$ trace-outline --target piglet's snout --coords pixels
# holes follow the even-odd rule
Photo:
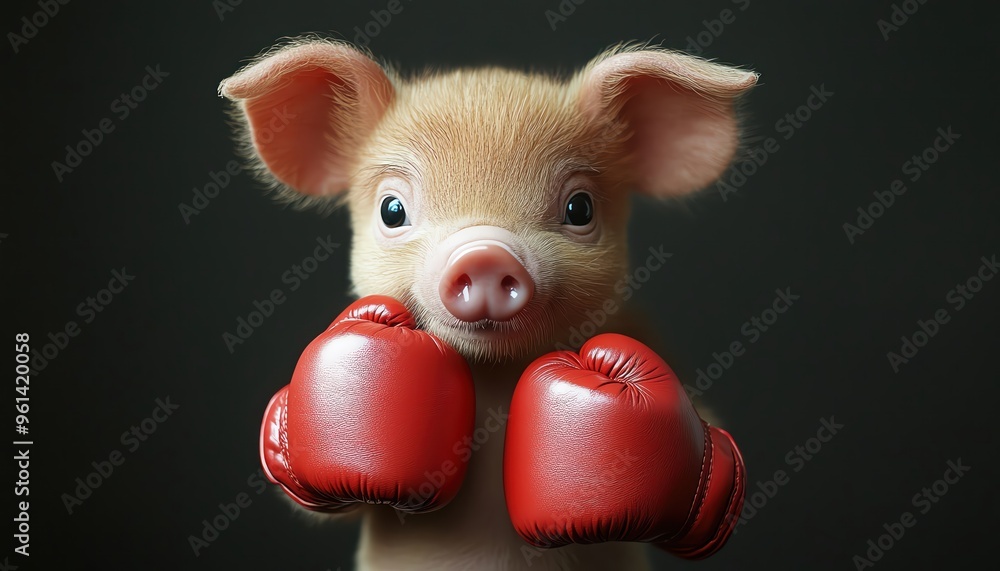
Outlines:
[[[468,322],[490,319],[496,321],[508,321],[527,305],[534,291],[534,284],[529,273],[507,247],[501,242],[493,240],[478,240],[459,246],[450,256],[445,266],[439,288],[440,297],[446,309],[458,319]]]

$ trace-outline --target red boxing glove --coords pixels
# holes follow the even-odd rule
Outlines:
[[[623,335],[605,334],[590,339],[578,353],[559,351],[540,357],[525,370],[515,390],[509,414],[504,453],[504,485],[508,510],[516,531],[525,541],[540,547],[611,541],[651,542],[679,556],[691,559],[705,558],[721,548],[731,534],[743,505],[746,472],[739,452],[728,433],[702,422],[670,367],[648,347]]]
[[[431,334],[416,329],[412,315],[397,301],[385,296],[369,296],[352,304],[302,352],[290,384],[274,395],[266,411],[260,438],[261,461],[267,476],[298,503],[315,511],[340,512],[358,503],[386,504],[411,513],[432,511],[444,506],[457,494],[467,468],[453,448],[473,433],[475,410],[474,390],[468,365],[456,351]]]

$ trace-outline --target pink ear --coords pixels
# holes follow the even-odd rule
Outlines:
[[[738,128],[734,107],[735,99],[755,84],[758,74],[724,66],[675,52],[654,50],[618,52],[598,57],[581,74],[579,100],[582,111],[590,118],[601,121],[614,120],[623,122],[629,134],[627,146],[631,154],[634,183],[638,190],[656,196],[676,196],[702,188],[720,176],[732,159],[738,145]]]
[[[332,195],[347,188],[358,148],[367,139],[392,99],[393,88],[383,69],[368,57],[345,44],[317,41],[287,47],[252,64],[220,84],[219,94],[239,103],[256,154],[278,181],[299,192],[310,195]]]

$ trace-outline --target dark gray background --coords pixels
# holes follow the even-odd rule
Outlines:
[[[997,229],[995,92],[995,17],[982,8],[930,0],[885,42],[875,22],[890,17],[893,2],[750,2],[745,12],[728,0],[688,3],[588,0],[553,31],[543,13],[560,2],[437,2],[404,0],[405,8],[370,43],[371,50],[406,69],[486,63],[569,71],[618,40],[655,40],[680,50],[727,7],[737,14],[703,54],[758,70],[763,79],[746,103],[752,137],[776,136],[775,121],[805,102],[813,85],[835,93],[736,194],[723,201],[715,188],[681,204],[642,202],[632,225],[635,255],[660,243],[675,256],[633,300],[656,320],[674,370],[688,383],[740,334],[741,324],[767,307],[780,287],[802,296],[713,386],[705,397],[742,446],[752,482],[765,481],[779,468],[791,478],[703,569],[843,569],[905,511],[915,512],[910,497],[942,476],[947,461],[959,458],[972,468],[875,566],[880,569],[969,568],[991,559],[998,505],[994,431],[1000,279],[989,283],[958,313],[944,299],[949,290],[976,273],[981,257],[1000,253]],[[17,53],[4,45],[5,183],[0,214],[4,338],[29,330],[37,347],[76,316],[75,306],[105,286],[112,270],[124,267],[137,278],[31,383],[31,555],[8,559],[23,568],[351,569],[355,529],[306,525],[269,489],[261,495],[247,480],[258,468],[256,440],[265,402],[287,381],[301,348],[348,303],[346,211],[325,217],[278,207],[247,175],[240,175],[187,226],[177,208],[235,156],[217,86],[246,59],[281,38],[315,30],[351,39],[386,3],[244,1],[220,21],[210,0],[198,2],[69,3]],[[220,337],[312,249],[315,237],[328,235],[345,245],[231,356]],[[840,226],[902,174],[901,165],[949,126],[962,137],[852,246]],[[150,414],[156,398],[168,396],[181,407],[70,516],[59,499],[114,449],[123,449],[120,434]],[[110,112],[110,103],[158,63],[170,75],[60,184],[50,165]],[[949,307],[952,320],[896,375],[885,356],[940,307]],[[186,539],[243,491],[253,503],[196,558]],[[798,472],[791,472],[784,456],[811,437],[830,414],[845,428]],[[2,30],[15,33],[38,8],[34,2],[5,3]],[[663,556],[656,561],[662,569],[692,565]],[[12,353],[7,353],[10,400],[13,404]]]

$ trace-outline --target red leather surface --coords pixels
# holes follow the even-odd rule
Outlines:
[[[706,425],[711,445],[706,455],[706,464],[697,511],[692,516],[692,523],[684,533],[673,540],[662,542],[660,547],[678,556],[690,559],[700,559],[710,556],[723,547],[735,528],[743,505],[745,493],[745,469],[743,459],[731,436],[724,430]]]
[[[421,512],[439,508],[455,497],[466,470],[454,446],[472,433],[475,413],[474,391],[468,366],[459,354],[432,335],[414,329],[414,319],[399,302],[382,296],[373,296],[354,303],[303,351],[289,386],[278,393],[268,407],[261,434],[261,458],[268,475],[303,506],[322,511],[337,510],[352,502],[385,503],[406,511]]]
[[[516,387],[509,415],[504,462],[504,484],[509,513],[515,529],[529,544],[544,546],[611,541],[677,542],[678,555],[689,557],[703,556],[702,536],[709,535],[712,548],[720,547],[729,533],[715,535],[732,495],[734,477],[707,479],[712,467],[716,473],[732,472],[737,449],[721,446],[715,432],[707,439],[705,427],[670,367],[649,348],[633,339],[614,333],[591,338],[577,354],[565,351],[547,354],[528,366]],[[715,467],[705,461],[714,454]]]

